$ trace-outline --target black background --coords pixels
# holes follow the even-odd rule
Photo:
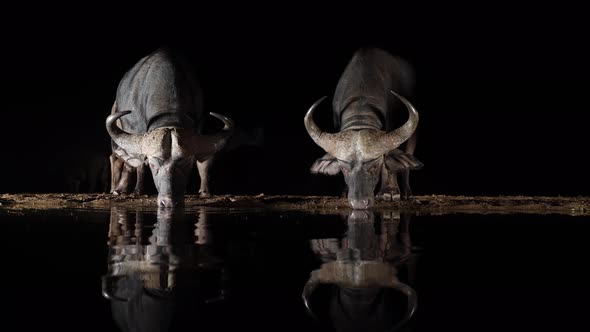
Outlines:
[[[411,99],[421,115],[416,155],[426,166],[412,175],[414,194],[485,194],[586,195],[589,182],[587,111],[588,66],[587,29],[582,9],[563,4],[464,4],[447,2],[438,5],[414,4],[316,6],[209,4],[196,3],[184,9],[170,5],[127,7],[105,5],[83,8],[69,5],[41,7],[30,4],[25,8],[3,10],[2,31],[2,111],[0,192],[56,191],[50,170],[66,164],[63,154],[76,156],[76,149],[101,150],[108,154],[109,140],[103,123],[111,108],[119,80],[134,63],[160,46],[169,45],[182,50],[194,64],[205,95],[205,110],[227,114],[244,128],[264,127],[264,147],[244,148],[222,154],[216,162],[211,185],[213,193],[256,193],[338,194],[343,185],[343,179],[309,175],[308,168],[324,152],[307,136],[302,119],[308,107],[322,95],[331,96],[341,73],[357,47],[378,46],[407,59],[416,69],[416,90]],[[331,130],[329,102],[316,111],[316,120],[325,130]]]

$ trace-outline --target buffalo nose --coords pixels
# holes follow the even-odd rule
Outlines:
[[[162,207],[175,207],[179,205],[179,201],[175,200],[170,197],[159,197],[158,200],[158,205]]]
[[[354,200],[350,200],[350,204],[351,203],[353,209],[367,209],[371,207],[373,202],[369,199],[364,199],[358,200],[352,199]]]

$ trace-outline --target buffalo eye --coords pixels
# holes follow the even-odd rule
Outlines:
[[[374,159],[369,161],[366,161],[363,166],[364,169],[369,172],[374,172],[378,170],[381,165],[380,161],[379,163],[379,158]]]
[[[148,157],[148,161],[150,168],[152,171],[152,173],[156,174],[160,168],[161,168],[164,163],[164,160],[161,159],[156,157]]]
[[[377,163],[373,163],[375,164],[370,165],[369,170],[370,172],[374,172],[375,171],[379,168],[379,164]]]

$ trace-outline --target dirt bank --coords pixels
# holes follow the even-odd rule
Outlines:
[[[483,214],[495,213],[504,214],[524,213],[539,214],[590,215],[590,197],[538,197],[516,196],[478,197],[464,196],[429,195],[431,196],[416,196],[412,201],[396,202],[378,202],[374,210],[388,210],[395,209],[422,214],[478,213]],[[211,207],[221,209],[267,209],[296,210],[313,213],[330,213],[339,212],[350,209],[347,200],[343,198],[324,196],[307,196],[267,195],[262,194],[253,196],[219,195],[208,198],[202,198],[190,195],[186,196],[185,207],[191,209],[202,207]],[[9,209],[14,210],[33,209],[37,210],[74,208],[79,209],[109,209],[113,206],[136,207],[140,206],[149,209],[156,209],[156,196],[115,196],[108,194],[29,194],[0,194],[0,209]]]

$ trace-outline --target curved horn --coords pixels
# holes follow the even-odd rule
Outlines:
[[[208,136],[212,141],[213,144],[215,144],[216,151],[220,150],[227,142],[227,141],[233,133],[234,129],[234,121],[229,118],[223,115],[214,112],[210,112],[210,115],[219,119],[224,122],[224,126],[221,131],[215,134]]]
[[[307,132],[317,145],[324,149],[327,152],[333,155],[335,154],[336,146],[338,139],[337,134],[328,133],[321,131],[315,123],[313,119],[313,113],[317,106],[328,96],[324,96],[315,102],[309,109],[306,114],[304,118],[304,122]]]
[[[233,130],[234,126],[234,121],[229,118],[223,115],[217,113],[211,112],[210,111],[210,115],[219,119],[224,122],[224,126],[221,131],[230,132],[230,134]]]
[[[219,119],[224,122],[224,126],[220,132],[214,135],[218,142],[217,145],[217,151],[223,148],[233,133],[234,129],[234,121],[229,118],[223,115],[214,112],[210,112],[210,115]]]
[[[218,113],[210,112],[210,115],[223,121],[224,125],[221,131],[212,135],[195,135],[191,138],[191,142],[190,144],[192,152],[200,160],[205,159],[214,154],[223,148],[233,133],[234,129],[234,122],[229,118]]]
[[[101,277],[102,283],[101,281],[102,287],[102,292],[101,292],[103,297],[109,300],[115,300],[125,302],[129,301],[128,300],[128,299],[116,296],[111,292],[110,287],[113,281],[112,280],[116,281],[120,278],[124,278],[125,277],[116,276],[112,276],[106,275]]]
[[[116,144],[127,152],[127,154],[134,155],[141,154],[141,142],[144,135],[131,134],[126,132],[121,129],[116,125],[116,121],[123,116],[124,116],[132,112],[130,111],[124,111],[120,112],[116,112],[108,116],[106,120],[106,128],[109,134],[112,139]]]
[[[395,325],[392,329],[390,329],[391,332],[396,331],[408,322],[411,318],[415,312],[417,307],[417,294],[413,288],[405,284],[398,281],[396,281],[388,287],[395,289],[403,293],[407,298],[407,308],[406,313],[399,323]]]
[[[310,276],[304,287],[302,294],[302,298],[307,311],[312,317],[317,318],[311,309],[310,300],[311,295],[315,289],[320,283],[320,282],[317,271],[313,271]]]
[[[418,113],[411,103],[406,99],[400,95],[393,91],[391,93],[401,100],[408,110],[409,112],[409,117],[405,124],[395,130],[384,135],[376,147],[378,149],[386,153],[396,148],[410,138],[416,129],[419,121],[419,117]]]

